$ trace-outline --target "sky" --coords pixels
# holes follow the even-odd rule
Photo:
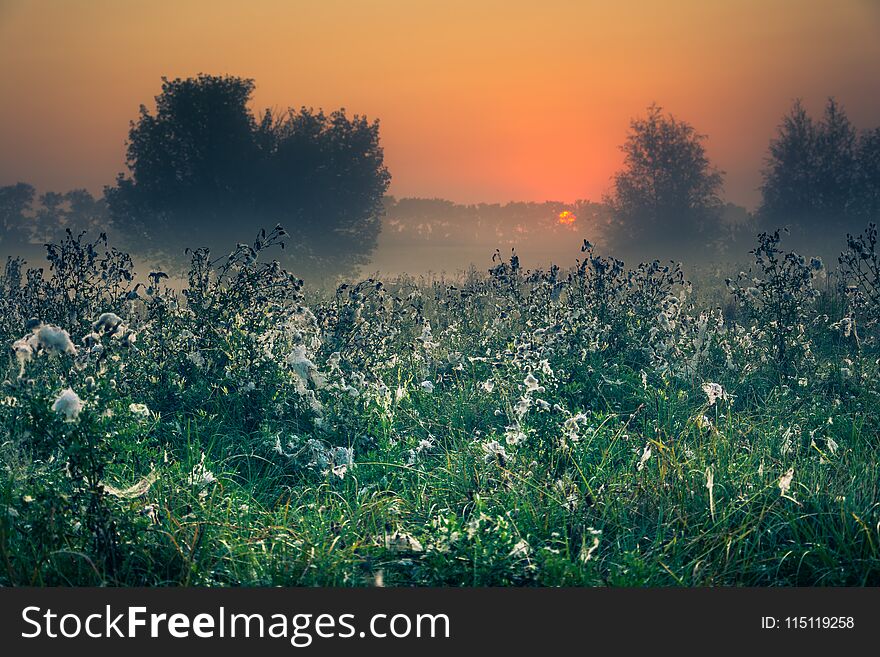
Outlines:
[[[238,75],[255,79],[254,109],[310,106],[378,118],[394,196],[444,197],[458,202],[601,199],[623,159],[620,151],[630,120],[654,102],[706,135],[709,157],[725,174],[725,199],[753,208],[759,200],[760,170],[770,137],[795,98],[801,97],[810,111],[820,112],[827,96],[836,96],[858,128],[880,125],[880,1],[742,0],[727,3],[692,0],[653,2],[470,0],[282,1],[0,0],[0,186],[26,180],[44,191],[84,187],[97,193],[124,168],[124,144],[130,121],[160,91],[161,77],[185,77],[203,73]]]

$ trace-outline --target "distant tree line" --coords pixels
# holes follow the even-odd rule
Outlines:
[[[142,105],[130,128],[126,149],[126,171],[96,199],[86,190],[40,194],[25,182],[0,188],[0,250],[6,253],[33,252],[34,245],[57,239],[62,231],[108,231],[129,250],[156,260],[182,263],[184,246],[207,246],[220,255],[251,239],[259,229],[280,223],[288,232],[285,265],[309,278],[354,274],[371,259],[385,216],[386,244],[399,245],[421,240],[505,247],[556,239],[569,232],[578,232],[622,256],[692,259],[696,254],[742,253],[757,231],[787,226],[796,239],[819,241],[857,231],[880,217],[880,127],[858,132],[834,98],[828,101],[822,119],[812,119],[798,100],[782,121],[770,143],[763,168],[762,201],[754,215],[722,200],[723,173],[708,160],[704,134],[653,104],[644,116],[633,119],[623,149],[624,163],[602,203],[523,203],[462,205],[439,199],[395,199],[385,196],[390,180],[379,138],[379,123],[341,110],[327,114],[307,108],[253,113],[249,108],[255,86],[252,80],[231,76],[200,75],[195,78],[164,80],[153,111]]]
[[[623,169],[614,176],[612,189],[605,199],[613,214],[608,236],[609,247],[615,252],[692,259],[696,248],[716,252],[726,249],[736,252],[744,237],[751,241],[755,232],[783,227],[789,229],[795,241],[812,245],[826,245],[828,236],[840,242],[847,231],[861,231],[867,223],[880,219],[880,127],[858,133],[837,101],[829,98],[822,120],[811,119],[800,101],[796,101],[771,140],[762,173],[762,201],[755,215],[745,217],[721,200],[723,173],[711,164],[704,148],[705,137],[689,124],[663,112],[656,104],[648,108],[647,116],[634,119],[622,149],[625,156]]]
[[[84,231],[95,233],[107,230],[110,220],[107,204],[103,198],[95,198],[85,189],[76,189],[65,193],[49,192],[39,195],[31,184],[19,183],[14,185],[0,187],[0,251],[9,254],[25,255],[35,251],[35,247],[58,239],[67,228],[76,233]]]
[[[385,219],[384,223],[385,243],[405,245],[439,241],[447,245],[509,247],[533,245],[535,241],[547,241],[582,236],[585,229],[594,240],[610,219],[606,205],[581,200],[570,204],[555,201],[461,204],[438,198],[402,198],[386,197],[384,207]]]
[[[807,236],[817,231],[821,234],[843,230],[860,230],[868,221],[876,220],[880,211],[880,127],[858,133],[841,106],[833,98],[828,101],[822,119],[817,121],[810,117],[800,101],[796,102],[779,127],[777,134],[770,145],[763,176],[762,197],[759,215],[766,225],[784,225]]]

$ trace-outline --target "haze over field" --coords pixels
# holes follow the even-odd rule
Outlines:
[[[381,121],[380,143],[392,182],[385,192],[395,198],[445,199],[460,205],[554,202],[572,210],[579,201],[599,203],[613,190],[631,120],[653,103],[702,134],[709,163],[724,174],[718,192],[737,217],[761,204],[762,167],[778,124],[798,97],[812,116],[819,117],[828,97],[837,98],[856,130],[874,128],[880,115],[880,8],[873,2],[804,1],[708,3],[691,0],[676,3],[522,2],[262,2],[253,6],[234,1],[125,3],[3,0],[0,7],[0,187],[26,181],[39,193],[84,188],[98,197],[125,167],[125,143],[141,102],[152,112],[162,77],[187,79],[200,73],[239,76],[257,81],[248,106],[258,118],[265,108],[340,108]],[[525,257],[536,264],[577,252],[566,231],[601,242],[603,225],[592,213],[546,232],[559,213],[534,211],[526,221],[510,206],[498,234],[418,236],[418,222],[400,211],[383,219],[384,230],[361,271],[455,270],[475,260],[481,267],[492,252],[519,239]],[[243,214],[237,224],[253,233],[268,220]],[[444,217],[451,231],[463,230]]]

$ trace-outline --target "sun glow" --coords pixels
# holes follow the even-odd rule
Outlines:
[[[560,212],[557,220],[560,225],[570,225],[574,224],[577,218],[575,214],[567,210]]]

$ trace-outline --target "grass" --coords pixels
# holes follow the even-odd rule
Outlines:
[[[496,274],[452,285],[405,281],[385,291],[309,300],[317,319],[301,332],[316,332],[307,382],[281,357],[256,358],[254,346],[267,340],[287,354],[291,346],[273,333],[278,318],[264,300],[219,316],[159,315],[151,305],[117,304],[128,325],[139,327],[138,349],[102,335],[107,351],[93,359],[37,352],[20,378],[13,358],[3,386],[0,492],[0,580],[4,585],[363,586],[859,586],[880,584],[880,520],[877,357],[866,335],[857,348],[828,327],[846,308],[833,289],[825,289],[805,312],[830,318],[799,337],[810,353],[784,365],[767,360],[761,346],[768,327],[742,310],[742,332],[719,328],[696,366],[676,373],[673,358],[686,359],[703,293],[717,299],[717,290],[699,291],[662,344],[679,350],[665,361],[646,359],[641,349],[654,318],[613,310],[631,307],[624,296],[608,299],[610,328],[577,317],[576,279],[560,303],[541,303],[542,282]],[[48,321],[58,300],[43,289],[42,297],[24,295],[6,309],[9,343],[24,333],[21,317],[39,314]],[[72,422],[50,410],[60,389],[79,390],[85,410]],[[218,312],[250,298],[240,278],[212,289]],[[711,405],[701,386],[709,380],[722,383],[727,396]],[[140,482],[143,489],[131,495],[108,495],[106,483],[120,490]],[[111,302],[98,297],[81,317],[94,317]],[[196,349],[214,364],[198,368],[188,356]],[[149,405],[149,417],[131,411],[134,402]],[[320,412],[309,409],[307,390],[320,402]]]

